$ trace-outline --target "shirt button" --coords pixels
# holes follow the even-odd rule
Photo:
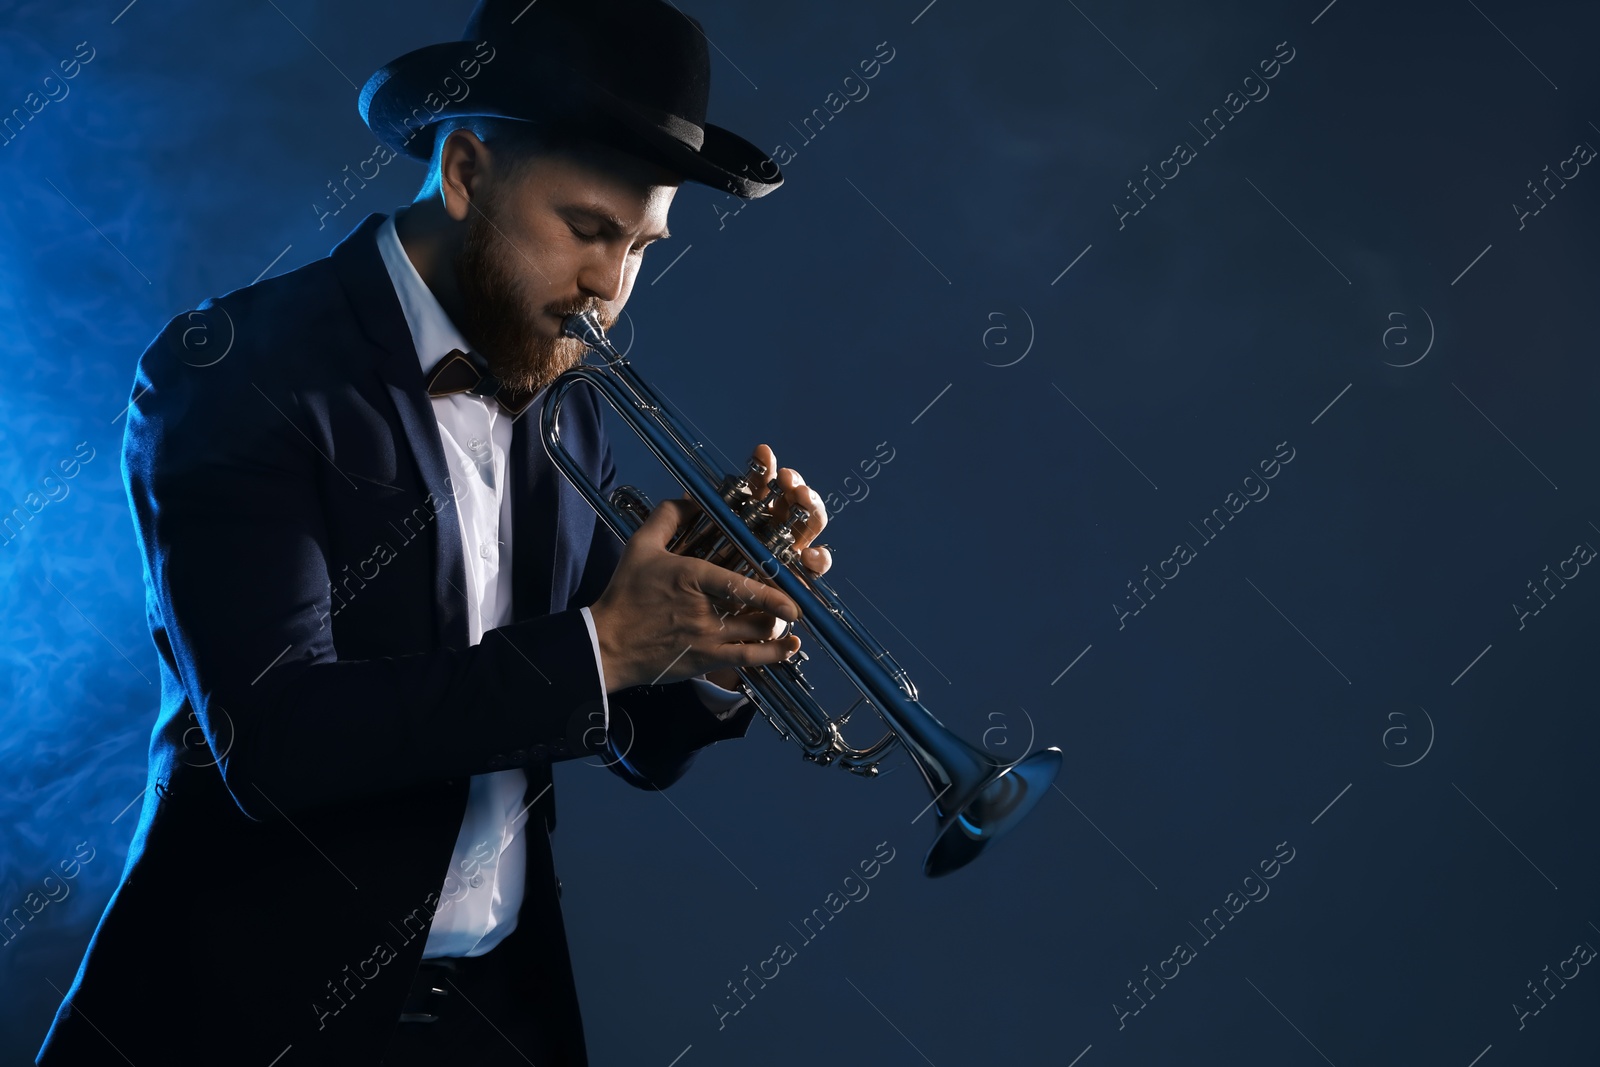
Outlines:
[[[480,543],[480,556],[486,560],[489,556],[489,550],[486,543]]]

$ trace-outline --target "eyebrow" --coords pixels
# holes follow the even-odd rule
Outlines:
[[[595,206],[577,204],[565,206],[561,211],[582,215],[602,224],[613,234],[620,234],[625,228],[623,221],[610,212]],[[649,241],[669,239],[671,235],[667,229],[663,229],[657,233],[642,235]]]

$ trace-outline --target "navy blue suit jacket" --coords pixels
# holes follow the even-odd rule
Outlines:
[[[160,657],[162,704],[150,741],[148,788],[124,870],[40,1053],[41,1064],[217,1062],[279,1064],[377,1062],[394,1029],[447,874],[473,775],[521,765],[530,777],[526,892],[516,931],[494,951],[525,957],[526,999],[551,1034],[551,1061],[583,1063],[583,1038],[547,836],[555,821],[549,763],[588,754],[602,686],[579,608],[600,596],[622,546],[542,453],[534,407],[515,423],[511,460],[513,621],[469,647],[461,537],[443,448],[410,333],[374,239],[384,216],[371,214],[326,258],[228,294],[172,320],[140,358],[125,435],[122,467],[144,561],[148,625]],[[611,769],[642,789],[669,786],[707,743],[745,733],[753,708],[718,722],[685,683],[611,693]],[[562,414],[563,442],[605,490],[616,477],[593,390],[576,390]]]

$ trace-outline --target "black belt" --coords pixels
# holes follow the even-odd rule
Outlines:
[[[481,956],[467,957],[434,957],[421,960],[399,1018],[400,1023],[434,1023],[439,1021],[442,1012],[471,1011],[470,1006],[460,1003],[463,999],[457,990],[452,989],[452,983],[461,983],[464,975],[473,976],[492,965],[488,958],[494,950]],[[561,896],[562,886],[557,878],[557,896]]]
[[[482,957],[439,957],[421,960],[399,1018],[400,1023],[438,1023],[442,1012],[466,1009],[465,1004],[451,1004],[450,1000],[461,1001],[452,986],[464,969],[471,967]]]

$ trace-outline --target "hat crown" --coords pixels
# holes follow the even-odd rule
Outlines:
[[[664,0],[477,0],[461,39],[417,48],[389,62],[368,78],[357,99],[361,117],[387,147],[418,161],[428,163],[440,122],[453,117],[488,116],[572,127],[590,138],[654,162],[689,180],[709,185],[748,200],[768,194],[784,181],[777,163],[749,141],[706,121],[710,84],[709,41],[697,21]]]
[[[515,0],[479,0],[468,20],[462,40],[487,42],[498,51],[504,45],[518,62],[537,67],[540,77],[570,77],[573,71],[624,102],[652,113],[664,113],[704,128],[710,89],[710,64],[706,38],[698,21],[660,0]]]

